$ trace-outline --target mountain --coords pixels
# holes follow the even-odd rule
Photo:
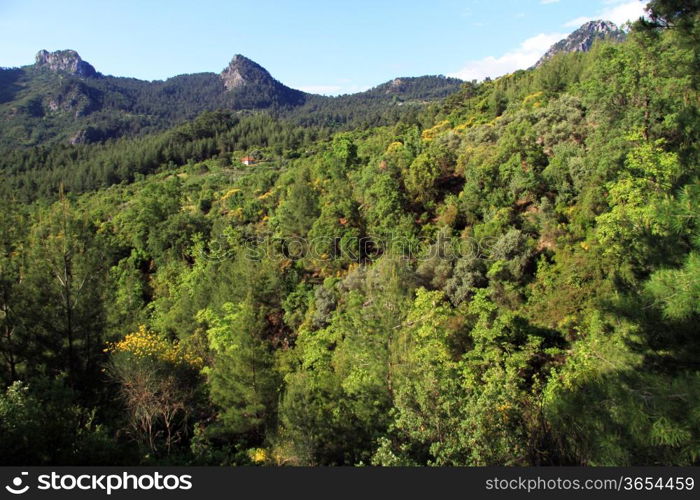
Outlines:
[[[34,64],[18,68],[0,68],[0,146],[25,147],[55,143],[92,143],[124,136],[140,135],[166,129],[192,119],[203,112],[216,110],[253,111],[268,110],[306,125],[317,124],[330,127],[341,127],[359,121],[363,123],[378,123],[376,117],[383,116],[387,107],[397,106],[409,101],[423,102],[443,97],[459,89],[462,81],[443,77],[424,77],[396,79],[364,93],[334,98],[309,94],[286,86],[272,77],[266,69],[242,55],[235,55],[227,66],[218,74],[213,72],[179,75],[163,81],[145,81],[132,78],[107,76],[100,73],[74,50],[47,51],[42,49],[36,56]],[[359,109],[360,103],[371,106]],[[374,111],[379,107],[383,108],[381,114]],[[324,111],[309,118],[320,109]],[[365,119],[368,114],[375,118]]]
[[[237,54],[219,75],[229,98],[226,103],[230,105],[235,109],[257,109],[274,107],[297,106],[304,104],[308,95],[301,91],[289,88],[273,78],[267,70],[253,61],[241,55]]]
[[[203,73],[177,76],[163,81],[144,81],[131,78],[104,76],[72,49],[50,52],[43,50],[36,55],[35,64],[18,68],[0,69],[0,143],[9,146],[29,146],[54,142],[92,142],[164,129],[191,119],[205,111],[219,109],[241,110],[291,106],[299,106],[305,102],[307,94],[287,87],[277,81],[263,68],[242,56],[236,56],[221,74]]]
[[[584,24],[566,38],[561,40],[550,47],[550,48],[534,66],[539,67],[546,61],[560,53],[583,52],[589,51],[596,40],[604,40],[623,41],[626,37],[626,33],[613,23],[609,21],[599,20],[595,20]]]
[[[289,110],[283,115],[297,124],[305,126],[317,126],[329,128],[350,128],[380,126],[397,121],[402,116],[416,112],[427,104],[456,93],[462,88],[464,81],[439,75],[429,75],[418,77],[401,77],[379,85],[366,91],[333,97],[310,95],[303,106]]]
[[[237,53],[229,64],[221,73],[221,77],[227,90],[230,90],[256,84],[268,85],[278,83],[272,77],[268,71],[253,61]]]
[[[400,77],[380,85],[363,93],[364,95],[385,96],[395,96],[400,99],[426,100],[441,99],[455,92],[464,82],[460,79],[448,77],[441,75],[430,75],[419,77]]]
[[[35,66],[38,68],[45,68],[50,71],[59,72],[64,72],[81,77],[94,78],[101,76],[92,65],[82,60],[78,53],[73,50],[63,50],[52,52],[42,50],[37,53]]]

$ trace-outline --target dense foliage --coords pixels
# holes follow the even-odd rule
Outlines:
[[[99,145],[11,151],[2,161],[5,188],[0,225],[0,460],[14,464],[111,463],[321,465],[687,465],[700,463],[700,211],[697,9],[687,10],[688,2],[654,1],[652,21],[636,25],[624,44],[597,43],[590,53],[560,54],[541,67],[481,83],[470,83],[438,104],[387,124],[334,133],[320,123],[314,129],[277,117],[209,113],[167,132]],[[240,165],[243,154],[256,158],[255,165]]]

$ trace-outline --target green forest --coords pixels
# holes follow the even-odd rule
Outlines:
[[[162,465],[365,466],[700,465],[700,1],[652,0],[648,19],[635,22],[624,42],[598,41],[589,52],[561,53],[539,67],[464,85],[450,96],[441,86],[417,90],[438,100],[392,106],[372,94],[311,101],[296,110],[205,110],[194,118],[84,144],[52,143],[13,146],[7,135],[0,143],[0,465]]]

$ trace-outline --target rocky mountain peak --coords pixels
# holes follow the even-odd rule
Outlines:
[[[35,66],[57,72],[64,72],[83,77],[98,77],[99,75],[93,66],[87,62],[81,59],[80,55],[75,50],[60,50],[52,52],[45,50],[40,50],[35,57]]]
[[[594,20],[584,24],[566,38],[553,45],[535,65],[536,68],[559,53],[584,52],[589,51],[596,40],[604,39],[618,41],[623,41],[626,37],[626,33],[615,24],[609,21],[601,20]]]
[[[222,71],[220,75],[227,90],[235,89],[248,84],[272,83],[274,80],[267,70],[253,61],[240,54],[236,54],[226,68]]]

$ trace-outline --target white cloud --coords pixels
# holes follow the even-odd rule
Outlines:
[[[546,5],[549,4],[557,3],[561,0],[540,0],[540,4]]]
[[[628,21],[635,21],[641,16],[645,15],[645,3],[635,0],[617,5],[608,10],[603,13],[604,19],[607,19],[619,25],[623,24]]]
[[[542,33],[523,41],[518,48],[499,57],[490,56],[479,60],[470,61],[461,69],[447,76],[459,78],[469,81],[474,80],[481,80],[487,77],[497,77],[517,70],[531,67],[552,45],[566,36],[566,34],[558,33]]]
[[[621,25],[628,21],[634,21],[645,14],[645,3],[639,0],[606,0],[604,3],[609,6],[599,11],[595,17],[581,17],[571,20],[563,25],[567,27],[578,27],[586,22],[596,19],[608,20],[618,25]]]

